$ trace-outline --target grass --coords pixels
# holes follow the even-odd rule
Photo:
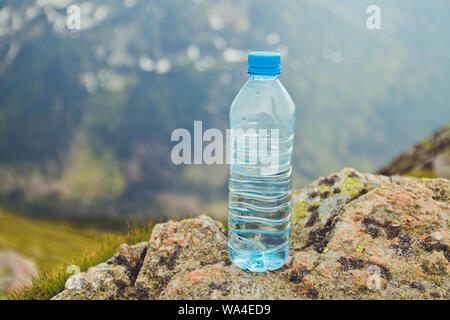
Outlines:
[[[135,244],[140,242],[149,240],[151,235],[152,225],[150,224],[144,227],[129,227],[127,234],[110,234],[106,233],[95,239],[94,243],[89,250],[85,250],[76,256],[65,261],[57,267],[44,272],[39,276],[33,280],[33,285],[30,287],[26,287],[18,292],[8,296],[2,297],[9,300],[47,300],[61,292],[64,288],[65,283],[70,276],[66,271],[68,266],[75,265],[79,267],[82,272],[87,270],[90,267],[106,261],[119,250],[119,245],[123,243],[131,244]]]
[[[53,268],[63,260],[67,259],[84,249],[90,247],[95,244],[95,239],[100,231],[72,227],[62,222],[52,222],[33,219],[12,214],[0,209],[0,250],[12,250],[32,259],[36,264],[40,272]]]
[[[53,222],[16,215],[0,209],[0,250],[12,250],[19,253],[28,258],[34,260],[39,270],[39,276],[33,280],[33,287],[27,287],[17,293],[7,296],[0,291],[0,299],[43,300],[49,299],[63,290],[66,281],[70,275],[65,271],[69,265],[77,265],[83,271],[108,259],[117,251],[121,243],[133,244],[150,239],[152,226],[150,225],[128,227],[128,232],[114,233],[101,231],[94,229],[78,228],[62,222]]]

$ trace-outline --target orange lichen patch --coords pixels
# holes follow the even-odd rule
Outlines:
[[[386,193],[385,189],[379,188],[378,187],[375,191],[376,194],[384,197],[385,195],[386,197]]]
[[[171,239],[167,239],[169,240],[166,240],[164,244],[167,246],[170,246],[175,242]]]
[[[195,270],[187,274],[185,280],[191,284],[191,285],[203,280],[208,277],[209,277],[209,275],[205,270],[201,270]]]
[[[420,222],[421,221],[417,218],[412,216],[407,213],[405,214],[404,214],[400,220],[402,226],[406,229],[410,229],[419,224]]]
[[[179,223],[177,222],[169,221],[168,223],[164,224],[164,229],[161,224],[156,225],[153,229],[149,244],[156,248],[160,246],[162,241],[162,239],[167,238],[176,233],[179,227]]]
[[[353,284],[352,286],[356,288],[363,287],[365,287],[367,284],[367,280],[368,278],[371,274],[366,270],[352,270],[349,275],[350,279],[351,279]]]
[[[394,208],[392,209],[397,211],[408,206],[412,204],[414,200],[408,193],[406,193],[404,189],[398,186],[392,186],[394,187],[390,188],[389,192],[386,192],[385,196],[387,200],[391,205]]]

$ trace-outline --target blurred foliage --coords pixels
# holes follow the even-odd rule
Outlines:
[[[91,146],[86,134],[81,133],[77,138],[69,154],[71,162],[62,174],[62,179],[59,183],[61,187],[61,193],[70,200],[77,200],[89,204],[99,200],[109,199],[117,196],[121,194],[125,187],[124,179],[118,162],[112,150],[105,146],[101,146],[95,149]]]
[[[193,120],[202,120],[204,128],[227,128],[230,102],[247,78],[245,55],[250,50],[276,50],[283,54],[283,72],[280,77],[297,105],[297,117],[294,156],[294,187],[299,187],[318,177],[350,166],[362,171],[372,171],[450,120],[450,101],[449,21],[450,3],[446,1],[377,1],[382,11],[382,31],[369,31],[366,27],[366,9],[371,1],[349,0],[344,3],[333,1],[287,0],[274,2],[267,0],[233,0],[199,1],[169,0],[141,1],[125,6],[123,0],[91,1],[81,3],[83,31],[69,31],[66,27],[65,1],[5,0],[0,4],[3,18],[0,30],[0,205],[16,205],[37,213],[74,214],[132,215],[139,217],[191,214],[216,201],[225,202],[227,170],[225,165],[174,166],[170,161],[171,133],[176,127],[192,130]]]
[[[415,177],[416,178],[439,178],[434,172],[430,171],[413,171],[406,173],[405,176]]]

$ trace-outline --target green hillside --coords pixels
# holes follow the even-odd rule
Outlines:
[[[51,268],[65,260],[73,257],[78,253],[91,247],[96,243],[97,239],[102,233],[96,230],[78,229],[65,224],[31,219],[16,215],[0,210],[0,250],[13,250],[33,260],[41,271]]]

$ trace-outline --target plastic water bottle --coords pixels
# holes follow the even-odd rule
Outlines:
[[[237,266],[250,271],[259,272],[281,268],[286,262],[288,256],[290,241],[291,203],[291,162],[293,147],[295,115],[295,106],[287,91],[278,79],[280,71],[280,54],[272,52],[251,52],[248,57],[248,71],[250,77],[233,101],[230,113],[230,168],[228,216],[229,238],[228,243],[231,261]]]

